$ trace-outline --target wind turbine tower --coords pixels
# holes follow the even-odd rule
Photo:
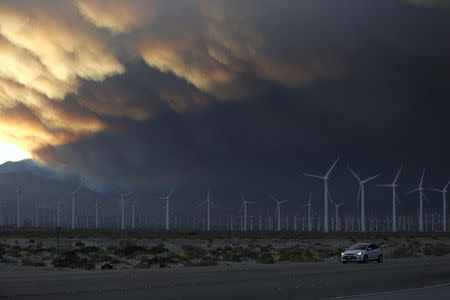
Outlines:
[[[75,200],[77,195],[77,191],[80,189],[81,185],[81,183],[72,193],[72,221],[71,219],[72,224],[71,225],[72,229],[75,229]]]
[[[20,207],[23,193],[21,189],[19,187],[17,190],[17,214],[16,223],[17,228],[19,228],[21,227],[20,212]]]
[[[210,203],[211,205],[210,196],[210,187],[208,187],[207,195],[207,199],[199,205],[207,204],[207,229],[209,232],[211,228],[210,215]]]
[[[345,203],[341,202],[343,203],[337,203],[339,204],[334,203],[335,209],[335,230],[338,231],[340,230],[339,213],[339,207],[343,205]]]
[[[442,221],[443,227],[443,231],[446,232],[447,232],[447,206],[446,199],[447,189],[450,184],[450,180],[445,187],[442,190],[438,189],[431,189],[431,190],[442,193],[443,206],[443,210],[442,214],[443,222]]]
[[[59,198],[56,203],[57,215],[57,227],[61,227],[60,216],[61,207],[60,206],[61,202],[61,198]]]
[[[370,181],[380,176],[380,174],[374,176],[366,179],[365,180],[361,180],[359,176],[348,166],[347,166],[350,171],[357,180],[359,182],[359,186],[358,199],[361,194],[361,214],[360,231],[362,232],[366,232],[365,210],[365,184]]]
[[[37,202],[35,205],[35,215],[36,219],[35,221],[35,225],[38,229],[39,225],[39,205]]]
[[[289,200],[279,201],[273,196],[271,196],[274,201],[276,204],[277,223],[277,231],[280,231],[281,229],[281,204],[282,204],[288,201]]]
[[[132,192],[128,192],[128,193],[121,194],[121,230],[123,230],[125,229],[124,214],[124,209],[125,201],[126,197],[132,194]]]
[[[96,222],[96,229],[100,228],[99,227],[99,203],[97,198],[96,197],[95,203],[95,207],[96,219],[95,224]]]
[[[311,203],[312,193],[311,194],[310,192],[309,199],[306,205],[308,208],[308,231],[311,231],[312,230],[311,217]]]
[[[2,203],[0,203],[0,226],[4,226],[4,214],[3,207]]]
[[[328,171],[324,176],[315,175],[311,174],[303,174],[306,176],[315,178],[323,180],[324,186],[324,219],[323,223],[324,227],[322,231],[327,232],[329,231],[328,226],[328,218],[329,220],[328,213],[329,194],[328,189],[328,182],[329,176],[340,158],[338,157]]]
[[[172,187],[172,188],[167,196],[163,197],[160,197],[161,200],[165,200],[166,201],[165,210],[165,228],[166,230],[170,230],[170,224],[169,215],[170,217],[169,210],[169,201],[172,194],[174,190],[174,187]]]
[[[423,204],[424,194],[423,181],[425,172],[425,168],[422,173],[421,179],[418,188],[408,192],[408,194],[416,192],[419,192],[419,231],[422,232],[423,232]]]
[[[241,197],[243,201],[244,215],[244,231],[247,231],[247,204],[253,204],[257,202],[254,202],[246,201],[244,196],[242,192],[241,193]]]
[[[132,212],[132,229],[136,228],[135,227],[135,212],[136,200],[131,204]]]
[[[387,184],[379,185],[377,186],[387,187],[391,187],[392,189],[392,231],[395,232],[397,231],[397,226],[396,208],[396,204],[399,203],[398,196],[396,191],[397,185],[397,181],[402,170],[402,168],[400,168],[392,184]]]

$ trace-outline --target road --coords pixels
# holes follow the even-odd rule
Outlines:
[[[354,299],[424,299],[432,297],[436,299],[450,299],[450,257],[433,258],[387,260],[383,263],[355,264],[343,265],[335,262],[217,267],[143,270],[83,271],[48,271],[36,272],[28,271],[0,272],[0,298],[9,299],[134,299],[245,299],[322,299],[349,296]]]

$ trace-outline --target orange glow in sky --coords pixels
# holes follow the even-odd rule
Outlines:
[[[11,161],[19,161],[24,159],[31,158],[31,154],[28,152],[21,149],[15,145],[11,143],[5,142],[0,141],[0,164],[3,164],[4,162]]]

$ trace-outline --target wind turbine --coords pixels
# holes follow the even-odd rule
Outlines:
[[[168,230],[170,229],[169,212],[169,201],[172,194],[174,190],[174,187],[172,187],[172,188],[167,196],[163,197],[160,197],[161,200],[166,200],[165,211],[165,229]]]
[[[399,203],[398,196],[396,191],[397,185],[397,181],[402,170],[402,167],[401,167],[398,172],[392,184],[388,184],[378,185],[376,186],[385,187],[391,187],[392,189],[392,231],[395,232],[397,231],[396,218],[396,202]]]
[[[276,204],[277,222],[277,231],[280,231],[281,229],[281,215],[280,217],[281,211],[281,207],[280,209],[281,204],[282,204],[288,201],[289,200],[279,201],[273,196],[271,196],[271,197],[274,201]]]
[[[244,215],[244,231],[247,231],[247,204],[253,204],[257,202],[254,202],[246,201],[244,196],[242,192],[241,193],[240,192],[241,196],[241,197],[243,201]]]
[[[380,176],[380,174],[374,176],[366,179],[365,180],[361,180],[359,176],[348,166],[347,167],[359,183],[359,187],[358,196],[357,202],[359,199],[359,195],[361,195],[361,217],[360,228],[361,232],[366,232],[365,211],[365,187],[364,185],[368,182]]]
[[[423,181],[425,172],[425,168],[422,173],[421,179],[418,188],[413,190],[407,193],[410,194],[418,191],[419,193],[419,231],[422,232],[423,232],[423,202],[424,194]]]
[[[443,207],[442,218],[443,216],[443,231],[446,232],[447,232],[447,208],[446,197],[447,189],[450,183],[450,180],[445,187],[442,190],[438,189],[434,189],[432,188],[431,190],[442,193]]]
[[[130,192],[126,193],[122,193],[120,194],[121,196],[121,230],[123,230],[125,229],[124,214],[124,206],[125,198],[133,193],[134,192]]]
[[[4,222],[5,224],[4,219],[3,205],[1,202],[0,204],[0,226],[4,226]]]
[[[312,193],[309,194],[309,199],[306,205],[308,208],[308,231],[311,231],[312,230],[311,217],[311,205]]]
[[[75,200],[77,193],[77,192],[81,187],[81,182],[76,189],[72,192],[72,221],[72,229],[75,229]]]
[[[315,178],[323,180],[324,186],[324,232],[328,232],[328,204],[329,200],[328,183],[329,176],[340,158],[338,157],[328,171],[324,176],[315,175],[311,174],[303,174],[306,176]]]
[[[210,196],[210,187],[208,187],[207,195],[207,199],[203,202],[200,205],[200,206],[206,203],[207,205],[207,230],[210,231],[210,224],[211,226],[210,219],[210,203],[211,205]]]
[[[335,230],[338,231],[339,231],[340,228],[339,223],[340,225],[339,220],[339,207],[343,205],[345,203],[343,202],[337,204],[335,203],[333,203],[335,207]]]
[[[99,227],[99,203],[97,198],[96,198],[95,202],[95,206],[96,222],[95,220],[96,225],[96,229],[100,228]]]
[[[17,228],[19,228],[21,227],[20,216],[20,209],[21,201],[23,196],[23,192],[22,189],[18,188],[17,189],[17,216],[16,223]]]
[[[36,217],[35,224],[36,228],[40,227],[39,226],[39,203],[35,203],[35,219]]]
[[[57,201],[56,203],[57,213],[57,227],[60,227],[61,226],[60,217],[61,206],[60,206],[62,198],[61,196]]]
[[[132,212],[132,229],[136,228],[135,227],[135,212],[136,200],[131,204]]]

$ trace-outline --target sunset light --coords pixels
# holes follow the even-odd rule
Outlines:
[[[0,141],[0,164],[3,164],[4,162],[11,161],[18,161],[32,157],[31,156],[31,154],[21,149],[15,145],[11,143],[5,142]]]

